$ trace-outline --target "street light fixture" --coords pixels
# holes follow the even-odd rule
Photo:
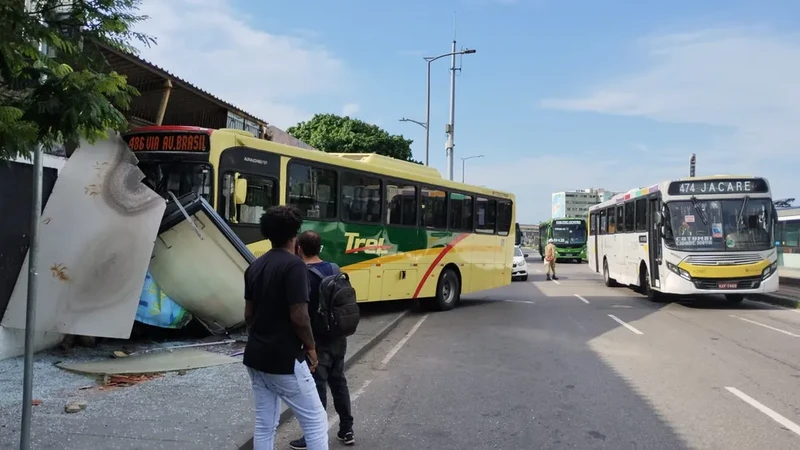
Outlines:
[[[481,158],[485,156],[483,155],[474,155],[476,156],[463,157],[461,158],[462,162],[462,183],[466,182],[465,181],[465,164],[466,160],[473,159]]]
[[[427,124],[423,122],[418,121],[413,119],[403,118],[402,118],[398,120],[402,122],[409,122],[414,123],[426,129],[427,129]]]
[[[439,59],[449,56],[453,58],[451,70],[452,70],[451,83],[451,120],[452,122],[453,111],[454,93],[455,55],[459,55],[472,54],[476,53],[476,49],[466,49],[459,51],[455,51],[455,41],[453,41],[453,51],[433,57],[423,57],[427,64],[427,78],[426,101],[426,114],[425,127],[426,131],[425,150],[425,165],[429,166],[430,120],[430,107],[431,85],[431,63]],[[452,159],[449,164],[450,176],[452,180]],[[452,123],[450,131],[452,137]]]

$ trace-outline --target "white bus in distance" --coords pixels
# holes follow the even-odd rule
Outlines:
[[[590,230],[587,254],[590,266],[598,273],[602,271],[606,285],[610,287],[622,284],[635,287],[652,301],[662,300],[665,294],[688,295],[723,294],[731,302],[740,302],[746,294],[774,292],[778,290],[777,257],[775,234],[777,216],[768,181],[760,177],[719,175],[662,182],[646,188],[635,189],[619,194],[607,201],[591,207],[589,212]]]

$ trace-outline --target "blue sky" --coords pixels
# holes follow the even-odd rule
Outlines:
[[[591,187],[624,190],[687,175],[690,154],[698,154],[698,174],[738,173],[768,176],[777,197],[800,196],[791,164],[800,154],[800,32],[795,19],[800,16],[800,3],[793,1],[717,0],[664,2],[571,0],[408,0],[400,2],[306,0],[301,2],[269,2],[253,0],[143,0],[143,12],[152,18],[141,28],[160,39],[156,47],[142,50],[143,57],[283,129],[320,112],[346,113],[412,139],[416,159],[424,159],[424,130],[415,124],[398,122],[401,117],[425,120],[425,65],[422,57],[448,53],[453,36],[453,13],[457,12],[457,45],[477,49],[477,53],[463,57],[456,92],[455,177],[460,180],[460,157],[484,154],[484,159],[467,161],[466,182],[515,192],[519,222],[529,223],[549,217],[551,192]],[[444,148],[449,96],[449,60],[445,58],[432,64],[431,164],[446,176]]]

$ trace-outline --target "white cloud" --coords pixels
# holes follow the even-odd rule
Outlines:
[[[347,78],[345,63],[309,39],[312,33],[304,32],[302,37],[273,34],[254,27],[248,20],[244,11],[234,9],[229,0],[143,0],[141,12],[151,18],[141,26],[142,30],[158,38],[158,46],[140,49],[142,57],[199,87],[276,126],[284,128],[311,117],[312,113],[296,106],[303,98],[318,95],[334,94],[341,90]]]
[[[551,149],[553,156],[496,164],[487,161],[478,168],[467,171],[468,181],[516,192],[520,221],[540,220],[550,215],[550,192],[591,187],[625,190],[688,175],[688,160],[693,152],[698,156],[698,175],[729,173],[767,176],[777,197],[796,195],[795,174],[791,164],[800,146],[800,35],[775,33],[761,28],[727,28],[651,37],[636,42],[646,57],[642,69],[605,83],[599,83],[585,95],[568,98],[542,100],[541,105],[546,108],[648,118],[661,122],[710,126],[708,136],[679,148],[668,148],[656,141],[634,143],[616,153],[560,156],[571,149]]]
[[[652,62],[647,68],[596,88],[587,95],[575,98],[543,100],[541,106],[549,108],[645,117],[665,122],[709,125],[721,127],[716,148],[741,157],[795,154],[800,143],[800,82],[800,35],[771,33],[760,28],[729,28],[645,38],[638,43]]]
[[[341,114],[344,116],[354,117],[360,110],[360,105],[356,103],[346,103],[342,108]]]

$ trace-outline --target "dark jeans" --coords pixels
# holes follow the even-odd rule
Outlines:
[[[347,344],[345,339],[341,339],[334,342],[318,344],[317,351],[318,365],[313,375],[323,408],[327,409],[327,394],[326,383],[330,388],[335,410],[339,416],[340,420],[339,428],[341,432],[351,432],[353,425],[353,418],[351,412],[351,406],[350,395],[345,374],[345,357]]]

